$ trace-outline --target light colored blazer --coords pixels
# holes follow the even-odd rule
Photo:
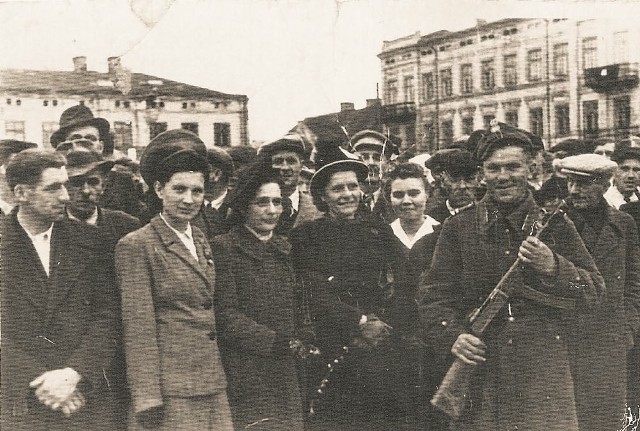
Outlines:
[[[122,299],[122,316],[128,380],[135,414],[163,404],[164,397],[184,397],[216,394],[226,389],[226,379],[220,359],[215,333],[215,321],[213,305],[215,270],[209,245],[203,233],[193,226],[193,234],[198,256],[197,262],[178,237],[159,216],[155,216],[148,225],[125,236],[116,246],[116,267]]]
[[[300,196],[298,211],[293,227],[296,227],[303,223],[315,220],[323,217],[323,213],[320,212],[314,204],[311,195],[299,192]]]

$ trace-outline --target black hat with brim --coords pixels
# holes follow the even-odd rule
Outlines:
[[[66,136],[71,130],[79,127],[90,126],[96,127],[99,132],[99,138],[104,141],[109,133],[110,127],[109,123],[106,119],[98,117],[94,117],[92,111],[84,105],[78,105],[67,109],[62,114],[60,120],[60,128],[50,136],[50,142],[53,148],[57,148],[58,144],[64,141]]]
[[[346,172],[351,171],[356,174],[358,181],[362,182],[366,180],[369,174],[369,170],[367,166],[354,155],[346,151],[337,145],[328,145],[319,149],[315,159],[316,167],[316,171],[311,178],[309,187],[312,196],[321,194],[328,182],[332,174],[339,172]]]

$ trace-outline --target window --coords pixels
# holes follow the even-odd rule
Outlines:
[[[560,105],[555,107],[556,132],[556,136],[565,136],[569,135],[570,131],[569,105]]]
[[[44,100],[43,102],[43,106],[46,107],[48,106],[49,102],[48,100]]]
[[[530,123],[530,132],[538,136],[542,137],[544,132],[543,123],[543,108],[534,108],[529,111]]]
[[[513,86],[517,85],[517,70],[516,55],[515,54],[509,55],[504,56],[504,61],[503,65],[504,69],[504,86],[506,87]]]
[[[449,120],[447,121],[443,121],[441,125],[442,137],[442,141],[444,145],[444,146],[448,146],[452,144],[453,142],[454,135],[453,126],[453,122]]]
[[[599,126],[598,101],[597,100],[593,101],[587,101],[583,102],[583,117],[584,131],[585,137],[594,138],[598,136]]]
[[[462,120],[462,133],[466,135],[470,135],[474,130],[474,122],[473,117],[464,117]]]
[[[566,43],[554,45],[553,52],[553,64],[554,76],[559,77],[564,77],[568,75],[568,44]]]
[[[115,107],[118,108],[120,107],[121,103],[121,101],[120,100],[116,100],[115,103]]]
[[[188,122],[186,123],[181,123],[181,128],[185,130],[187,130],[197,135],[199,135],[199,130],[198,132],[199,126],[198,128],[198,123],[192,122]]]
[[[188,104],[187,102],[183,102],[182,105],[182,109],[187,109],[188,105]]]
[[[214,146],[220,146],[224,147],[231,146],[230,133],[230,123],[214,123]]]
[[[461,66],[461,94],[471,94],[473,91],[473,86],[472,65],[470,64],[465,64]]]
[[[616,133],[620,132],[623,136],[627,134],[625,133],[630,126],[631,115],[630,100],[630,96],[625,96],[623,97],[615,98],[613,103],[614,107],[614,125]]]
[[[150,139],[154,138],[159,134],[167,130],[167,123],[165,122],[152,122],[154,123],[150,123]]]
[[[597,38],[593,37],[591,38],[587,38],[582,40],[583,60],[583,68],[585,69],[595,67],[597,66]]]
[[[614,46],[614,63],[625,63],[629,61],[628,50],[628,31],[622,31],[620,32],[616,32],[613,34]]]
[[[410,102],[414,101],[414,77],[412,76],[405,76],[404,79],[404,98],[405,102]]]
[[[529,82],[535,81],[539,81],[542,76],[542,53],[541,49],[536,49],[528,51],[528,61],[527,78]]]
[[[130,108],[130,101],[124,101],[124,108]]]
[[[395,80],[389,80],[387,83],[387,103],[389,104],[393,104],[397,103],[398,92],[397,81]]]
[[[482,61],[481,66],[481,84],[483,90],[492,90],[495,86],[495,82],[494,59],[489,59],[491,60],[486,60]]]
[[[425,100],[429,100],[434,99],[435,95],[434,74],[431,72],[423,74],[423,84],[424,94]]]
[[[116,121],[113,123],[114,127],[114,147],[117,149],[127,149],[133,147],[132,131],[132,127],[131,122]]]
[[[25,139],[25,126],[24,121],[5,121],[5,134],[7,139],[14,139],[24,141]]]
[[[489,129],[491,121],[495,118],[493,114],[485,114],[487,115],[483,115],[483,128],[485,129]]]
[[[437,144],[436,140],[437,134],[436,127],[434,127],[434,123],[426,123],[424,126],[424,133],[425,139],[429,148],[434,150],[437,148]]]
[[[441,83],[442,93],[443,97],[448,97],[452,96],[452,78],[451,69],[445,69],[441,71]]]
[[[42,122],[42,137],[44,148],[51,148],[50,139],[53,133],[58,130],[59,126],[59,122]]]
[[[508,111],[506,112],[505,113],[505,120],[506,124],[507,124],[514,127],[518,127],[518,115],[517,111]]]

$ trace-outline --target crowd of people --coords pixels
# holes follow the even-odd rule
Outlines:
[[[633,140],[587,142],[569,139],[547,150],[539,137],[498,121],[429,156],[401,153],[398,138],[372,130],[360,131],[344,142],[309,142],[293,132],[256,150],[208,148],[197,135],[182,129],[168,130],[151,139],[138,162],[115,156],[109,144],[109,123],[81,105],[63,112],[59,130],[51,136],[52,151],[17,140],[0,140],[1,378],[2,428],[9,430],[399,430],[618,430],[640,420],[640,246],[636,224],[640,222],[640,149]],[[445,376],[467,377],[463,391],[446,392]]]

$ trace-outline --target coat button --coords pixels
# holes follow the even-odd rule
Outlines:
[[[616,278],[617,280],[621,280],[622,276],[620,275],[619,274]]]
[[[510,255],[510,251],[508,249],[506,252],[505,250],[505,255]]]

